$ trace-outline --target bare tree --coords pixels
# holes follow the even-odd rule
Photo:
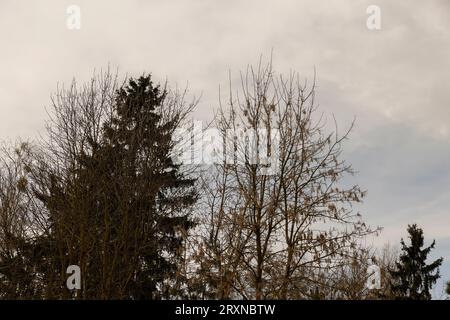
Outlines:
[[[61,86],[52,98],[52,107],[49,111],[48,134],[42,138],[40,145],[34,149],[30,158],[23,162],[29,169],[25,191],[34,204],[26,209],[33,218],[37,240],[32,243],[36,254],[31,265],[40,267],[33,272],[43,286],[41,295],[32,298],[125,299],[160,298],[174,293],[170,285],[174,281],[184,234],[192,225],[189,207],[196,199],[193,176],[171,160],[174,144],[171,138],[173,133],[186,119],[196,102],[189,103],[185,101],[186,92],[171,91],[164,85],[153,84],[149,75],[130,80],[125,84],[118,84],[117,76],[108,70],[95,75],[90,82],[80,86],[75,81],[67,88]],[[71,265],[78,265],[82,273],[81,291],[71,293],[66,286],[66,268]]]
[[[293,73],[286,77],[275,75],[271,64],[265,65],[260,64],[256,69],[250,67],[241,77],[241,88],[236,94],[231,91],[228,106],[221,106],[217,121],[225,145],[222,162],[217,165],[210,181],[206,185],[207,201],[202,220],[206,227],[195,255],[196,262],[202,266],[201,270],[210,269],[210,282],[205,286],[220,298],[279,299],[308,297],[312,284],[322,286],[326,280],[319,277],[325,269],[329,272],[341,265],[344,258],[357,247],[359,239],[374,232],[361,219],[360,214],[352,210],[352,204],[361,201],[366,193],[357,186],[342,187],[339,182],[346,175],[354,173],[350,165],[341,159],[342,144],[347,139],[352,127],[339,136],[337,126],[327,133],[327,126],[315,103],[315,81],[309,86],[300,82],[297,74]]]
[[[386,244],[383,248],[379,249],[360,247],[356,248],[352,254],[342,261],[343,262],[328,274],[322,277],[326,280],[326,284],[320,288],[316,287],[312,297],[318,299],[362,300],[392,299],[390,271],[395,265],[397,257],[396,250]],[[374,265],[379,272],[379,274],[372,276]],[[380,286],[378,289],[378,280],[373,280],[379,276]],[[375,281],[369,286],[371,280]]]
[[[30,210],[33,206],[33,199],[27,192],[29,168],[26,164],[30,156],[30,148],[28,143],[22,142],[16,148],[8,144],[1,148],[0,165],[0,297],[4,299],[28,299],[42,296],[42,283],[39,278],[39,265],[34,264],[35,247],[39,226],[39,221],[34,220]]]

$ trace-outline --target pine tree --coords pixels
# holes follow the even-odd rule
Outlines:
[[[118,91],[116,102],[116,115],[105,126],[105,143],[102,147],[103,157],[112,160],[109,172],[114,188],[120,190],[119,207],[127,206],[126,210],[132,213],[134,223],[129,225],[131,234],[129,250],[136,251],[133,244],[137,237],[140,244],[145,244],[140,249],[138,263],[140,267],[134,275],[129,294],[134,298],[157,298],[165,293],[157,292],[157,285],[174,276],[177,269],[177,259],[183,240],[183,233],[193,226],[189,213],[182,213],[184,209],[189,208],[196,200],[196,193],[194,187],[194,180],[184,177],[180,170],[180,165],[174,163],[171,157],[173,145],[172,135],[177,125],[177,116],[167,121],[162,121],[162,110],[167,92],[159,86],[153,84],[149,74],[136,80],[131,79],[128,85]]]
[[[45,191],[35,193],[47,208],[50,224],[48,237],[49,250],[45,255],[52,264],[47,274],[56,276],[54,288],[48,291],[55,294],[54,298],[61,297],[61,285],[66,277],[65,270],[68,265],[75,264],[81,267],[83,283],[77,297],[85,299],[158,299],[174,296],[173,287],[177,280],[177,273],[182,257],[181,253],[187,231],[193,226],[191,207],[197,199],[194,180],[184,174],[181,165],[172,162],[173,144],[172,136],[179,123],[181,115],[168,106],[166,89],[154,84],[149,74],[136,80],[132,79],[124,86],[116,91],[110,109],[101,126],[92,126],[82,130],[82,149],[72,148],[75,161],[65,160],[66,153],[61,154],[64,160],[73,164],[62,174],[51,170],[43,175],[44,186],[39,188]],[[82,123],[94,117],[88,112],[71,112],[70,106],[63,105],[62,110],[75,115],[76,121],[68,123]],[[69,146],[73,145],[69,139]]]
[[[430,291],[432,287],[440,277],[439,272],[439,268],[444,258],[437,259],[430,264],[425,263],[430,252],[435,247],[435,240],[429,247],[423,248],[424,242],[423,230],[415,224],[408,226],[408,232],[411,243],[408,247],[402,238],[401,243],[403,253],[400,256],[399,260],[396,264],[395,270],[391,270],[393,296],[398,299],[419,300],[431,300],[431,295]]]

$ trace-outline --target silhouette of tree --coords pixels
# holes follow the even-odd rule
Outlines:
[[[431,295],[430,291],[432,287],[440,277],[439,272],[439,268],[442,263],[443,258],[438,259],[429,264],[425,263],[430,252],[435,247],[435,240],[429,247],[423,248],[424,242],[423,230],[415,224],[408,226],[408,232],[410,240],[410,246],[406,245],[403,239],[401,239],[402,253],[396,265],[395,270],[391,271],[393,295],[398,299],[425,300],[431,300]]]
[[[197,201],[195,179],[179,165],[172,161],[174,143],[171,136],[195,105],[185,105],[183,95],[153,83],[149,74],[136,79],[130,79],[127,84],[119,87],[116,78],[107,72],[94,77],[91,82],[80,88],[74,83],[67,89],[61,87],[53,99],[53,109],[48,127],[48,135],[30,156],[19,163],[30,169],[24,173],[25,182],[22,187],[29,203],[22,209],[33,218],[31,227],[17,236],[11,249],[14,253],[11,261],[0,256],[0,268],[6,271],[14,269],[17,273],[23,268],[21,276],[5,273],[12,281],[2,281],[13,291],[5,297],[45,298],[110,299],[157,299],[176,295],[173,288],[182,256],[181,252],[186,233],[193,225],[191,206]],[[66,270],[69,265],[77,265],[81,268],[82,289],[75,293],[66,289]],[[9,186],[1,189],[14,191],[14,184],[21,181],[21,175],[10,176]],[[25,229],[24,221],[17,225]]]

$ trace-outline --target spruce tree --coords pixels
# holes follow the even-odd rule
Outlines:
[[[443,261],[442,257],[429,264],[426,262],[428,255],[435,245],[435,240],[429,247],[423,248],[424,242],[423,230],[415,224],[408,226],[408,232],[411,243],[408,247],[402,238],[401,240],[402,252],[394,270],[391,271],[393,296],[398,299],[419,300],[431,300],[431,295],[430,290],[439,278],[439,268]]]
[[[134,222],[130,226],[130,246],[128,250],[136,250],[133,243],[137,239],[141,244],[138,262],[139,266],[130,285],[130,295],[134,298],[158,298],[165,294],[156,285],[174,277],[177,267],[180,249],[183,243],[183,233],[193,226],[190,213],[182,210],[190,207],[196,200],[196,193],[194,187],[194,180],[186,177],[181,173],[179,164],[175,164],[171,158],[173,145],[172,135],[177,126],[177,116],[167,121],[163,121],[162,114],[167,93],[165,89],[153,84],[150,74],[136,80],[131,79],[126,87],[121,88],[117,94],[115,116],[104,126],[105,140],[102,150],[106,159],[112,159],[112,164],[109,168],[111,181],[115,189],[121,190],[118,205],[131,213]]]
[[[50,261],[48,276],[56,275],[56,280],[45,280],[55,284],[50,291],[59,298],[68,264],[80,265],[83,283],[77,297],[91,299],[161,299],[175,296],[174,285],[177,281],[178,267],[181,263],[184,240],[187,232],[193,225],[191,207],[197,199],[195,180],[183,174],[182,166],[171,161],[174,145],[172,136],[179,123],[179,113],[169,113],[166,89],[154,84],[149,74],[136,79],[132,79],[117,91],[106,118],[98,128],[97,139],[92,139],[91,130],[82,130],[83,150],[74,149],[75,161],[64,174],[44,173],[44,192],[36,192],[36,196],[41,200],[47,209],[50,223],[49,233],[46,237],[49,243],[45,261]],[[85,113],[75,113],[77,123],[82,123],[92,115]]]

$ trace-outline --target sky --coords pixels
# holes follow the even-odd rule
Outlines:
[[[188,85],[190,95],[202,96],[194,117],[207,121],[218,106],[219,88],[228,86],[228,74],[237,75],[250,64],[257,64],[260,57],[272,57],[274,67],[280,74],[294,70],[304,77],[311,80],[315,69],[317,74],[317,101],[326,115],[334,114],[343,128],[356,118],[356,126],[345,146],[344,157],[359,173],[351,178],[369,192],[366,201],[358,209],[370,224],[384,228],[380,236],[372,241],[379,246],[385,243],[397,244],[406,234],[407,225],[414,222],[423,228],[427,243],[436,238],[435,256],[447,258],[442,269],[443,278],[450,279],[450,15],[450,2],[446,0],[343,0],[337,1],[311,0],[230,0],[226,1],[196,0],[187,1],[43,0],[38,1],[0,0],[0,138],[13,140],[19,137],[32,139],[43,131],[51,94],[59,83],[67,83],[74,77],[80,81],[87,80],[94,71],[109,66],[118,67],[121,74],[138,75],[150,71],[155,78],[182,87]],[[71,30],[66,26],[69,15],[66,11],[71,4],[80,7],[80,30]],[[366,11],[371,4],[380,7],[380,29],[370,30],[366,23],[371,14]],[[442,290],[442,283],[434,290],[437,298]]]

